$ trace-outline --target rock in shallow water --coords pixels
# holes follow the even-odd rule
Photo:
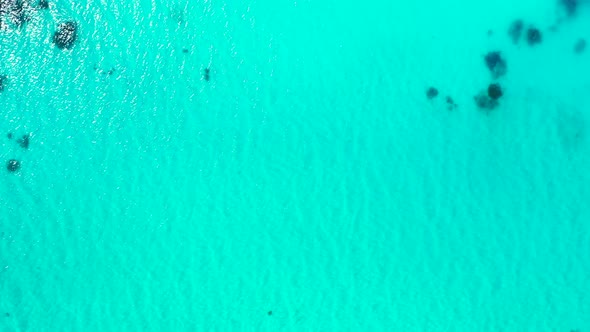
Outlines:
[[[490,111],[494,109],[499,105],[498,101],[489,97],[486,93],[482,92],[480,93],[474,97],[475,102],[478,107],[479,108],[486,111]]]
[[[574,46],[574,52],[577,54],[583,53],[586,48],[587,42],[586,44],[586,40],[582,39],[579,39]]]
[[[438,96],[439,93],[437,89],[433,87],[429,87],[426,92],[426,94],[428,99],[432,99]]]
[[[521,37],[524,26],[524,24],[522,20],[515,20],[510,26],[508,33],[512,40],[514,44],[518,43]]]
[[[496,83],[495,83],[488,85],[488,95],[491,99],[496,100],[500,98],[503,94],[502,89],[500,85]]]
[[[30,135],[26,134],[28,135],[23,135],[21,139],[18,140],[18,144],[24,149],[28,149],[30,142]]]
[[[8,161],[7,166],[7,170],[10,172],[15,172],[19,170],[20,168],[20,163],[18,160],[12,159]]]
[[[529,46],[533,46],[542,42],[542,34],[540,30],[534,27],[530,27],[527,32],[527,39]]]
[[[485,57],[486,66],[492,74],[492,78],[496,79],[506,74],[507,70],[507,66],[506,62],[502,57],[500,51],[494,51],[488,53]]]
[[[72,21],[68,21],[60,24],[59,25],[54,35],[53,40],[57,47],[61,49],[69,49],[73,47],[76,41],[77,37],[77,23]]]

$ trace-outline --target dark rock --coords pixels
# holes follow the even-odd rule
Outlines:
[[[492,78],[496,79],[506,74],[507,69],[507,65],[505,60],[501,57],[501,53],[497,51],[493,51],[488,53],[485,57],[486,66],[492,74]]]
[[[457,108],[458,106],[450,96],[447,96],[445,100],[446,100],[447,105],[447,109],[449,110],[453,110]]]
[[[577,0],[559,0],[559,2],[563,7],[565,10],[568,16],[573,16],[577,12],[579,1]]]
[[[272,315],[272,311],[268,311],[268,315],[271,316]]]
[[[480,92],[479,94],[474,97],[476,104],[480,109],[488,111],[495,109],[499,104],[497,100],[492,99],[484,92]]]
[[[521,20],[515,20],[510,26],[508,33],[514,43],[517,44],[519,41],[521,37],[524,25],[523,21]]]
[[[40,0],[38,6],[41,9],[47,9],[49,8],[49,4],[47,0]]]
[[[503,94],[502,89],[500,85],[496,83],[495,83],[488,85],[488,91],[487,89],[488,95],[491,99],[496,100],[500,98]]]
[[[586,40],[582,39],[579,39],[574,46],[574,51],[576,54],[580,54],[580,53],[584,52],[585,49],[587,44]]]
[[[0,75],[0,91],[1,93],[4,89],[4,86],[6,82],[7,78],[6,76],[2,75]]]
[[[60,24],[59,25],[54,35],[53,40],[57,47],[61,49],[69,49],[73,47],[76,41],[77,37],[77,23],[72,21],[68,21]]]
[[[209,81],[210,79],[210,70],[209,68],[205,68],[203,72],[203,76],[204,80]]]
[[[12,159],[8,161],[7,166],[7,170],[10,172],[15,172],[19,170],[21,165],[19,161]]]
[[[30,142],[30,135],[26,134],[28,135],[23,135],[22,138],[17,141],[20,146],[24,149],[28,149]]]
[[[10,8],[9,12],[9,16],[13,24],[18,27],[22,27],[25,23],[30,21],[30,17],[27,15],[24,2],[21,0],[19,0],[14,2]]]
[[[439,93],[437,89],[433,87],[429,87],[426,92],[426,94],[428,99],[432,99],[438,96]]]
[[[187,53],[190,51],[187,49],[183,49],[182,51],[183,53]]]
[[[9,139],[12,139],[13,138],[13,134],[9,132],[7,135],[8,140]]]
[[[542,34],[539,29],[538,29],[534,27],[530,27],[527,31],[527,39],[529,46],[533,46],[542,42]]]

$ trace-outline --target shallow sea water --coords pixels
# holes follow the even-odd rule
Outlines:
[[[31,21],[19,30],[4,17],[0,38],[0,74],[7,77],[0,99],[0,162],[18,158],[22,168],[17,172],[0,171],[0,331],[590,331],[590,101],[590,50],[577,55],[572,51],[578,38],[590,39],[590,4],[582,3],[576,16],[567,18],[555,1],[469,3],[458,1],[344,3],[335,1],[92,1],[53,0],[48,11],[30,10]],[[482,57],[499,49],[508,62],[508,73],[498,80],[505,91],[498,108],[488,113],[478,110],[472,97],[493,81]],[[505,31],[517,17],[542,29],[544,42],[536,46],[513,45]],[[71,51],[58,50],[51,42],[57,23],[70,20],[79,22],[79,39]],[[439,88],[439,97],[428,101],[425,92],[430,85]],[[30,148],[22,149],[16,139],[30,133]],[[443,98],[450,95],[458,107],[450,112]],[[210,81],[202,79],[204,69],[210,68]]]

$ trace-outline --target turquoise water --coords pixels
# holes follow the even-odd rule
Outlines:
[[[579,38],[590,40],[590,4],[582,3],[576,16],[567,19],[555,1],[509,1],[473,3],[458,0],[417,2],[263,1],[95,1],[52,0],[48,10],[29,9],[31,21],[19,30],[4,16],[0,40],[0,75],[7,76],[0,98],[0,161],[20,160],[19,172],[0,171],[0,331],[590,331],[590,100],[590,49],[578,55],[572,49]],[[505,91],[499,107],[487,113],[477,108],[472,97],[493,81],[482,59],[487,52],[500,50],[508,63],[507,75],[498,80]],[[542,29],[544,39],[540,45],[513,44],[505,31],[517,17]],[[51,43],[57,23],[72,19],[79,23],[78,40],[72,50],[60,50]],[[424,93],[429,86],[437,87],[441,95],[429,101]],[[23,150],[16,139],[30,133],[30,146]],[[459,107],[449,112],[443,98],[451,96]],[[203,79],[204,68],[210,68],[210,81]]]

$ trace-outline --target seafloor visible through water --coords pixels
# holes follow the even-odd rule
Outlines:
[[[590,331],[590,48],[590,0],[463,1],[281,1],[259,0],[214,1],[148,0],[0,0],[0,231],[0,331]]]

